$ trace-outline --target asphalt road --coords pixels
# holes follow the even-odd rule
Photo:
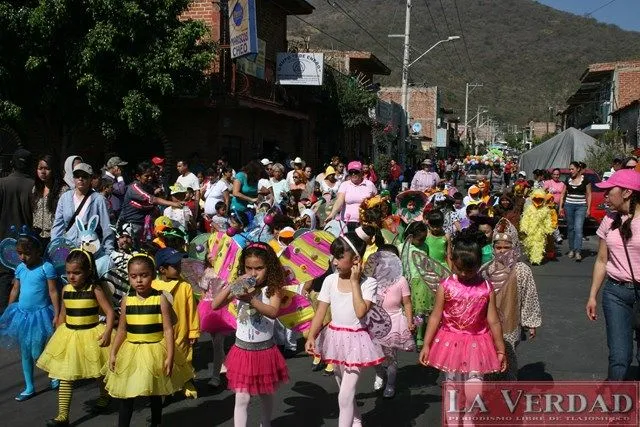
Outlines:
[[[534,340],[523,342],[518,349],[520,365],[519,379],[544,380],[579,380],[604,379],[606,375],[607,355],[603,316],[595,323],[587,320],[584,309],[588,293],[597,239],[592,236],[584,247],[591,252],[581,264],[562,256],[558,261],[533,268],[539,291],[543,313],[543,324]],[[366,370],[359,384],[357,398],[365,427],[384,426],[436,426],[441,424],[441,389],[437,383],[438,372],[418,366],[416,353],[400,354],[397,394],[391,401],[372,391],[373,369]],[[336,426],[338,413],[337,398],[337,386],[334,379],[311,371],[311,359],[302,354],[288,361],[291,381],[276,393],[273,421],[273,427],[296,426]],[[197,386],[201,396],[196,400],[180,400],[169,404],[164,410],[164,426],[196,425],[201,426],[233,426],[234,396],[227,390],[212,390],[207,386],[208,374],[207,364],[211,357],[211,347],[203,338],[196,349]],[[39,394],[27,402],[17,403],[12,399],[23,388],[20,362],[17,354],[0,350],[0,413],[3,425],[15,427],[44,425],[45,420],[55,416],[57,408],[56,393],[46,389],[48,382],[44,373],[38,370],[36,384]],[[74,392],[71,414],[72,425],[85,426],[115,426],[117,422],[117,405],[113,404],[109,413],[95,416],[89,415],[84,408],[98,397],[95,382],[86,382],[78,385]],[[141,398],[131,425],[144,427],[150,413],[145,400]],[[250,426],[259,425],[259,399],[253,399],[250,405]]]

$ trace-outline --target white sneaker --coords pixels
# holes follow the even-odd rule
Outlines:
[[[381,377],[376,374],[374,382],[374,387],[373,385],[374,391],[378,391],[382,389],[384,385],[384,378]]]
[[[390,385],[388,385],[385,389],[383,393],[383,397],[391,399],[392,398],[395,396],[395,387]]]

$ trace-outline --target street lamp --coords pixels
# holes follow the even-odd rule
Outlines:
[[[411,62],[409,60],[408,49],[405,49],[405,54],[403,62],[402,77],[401,102],[404,116],[403,119],[403,124],[401,127],[400,142],[401,140],[400,149],[401,161],[406,167],[406,147],[407,129],[409,125],[409,121],[410,117],[408,111],[408,74],[409,68],[435,48],[442,43],[453,41],[460,39],[460,36],[449,36],[448,38],[440,40],[437,42]]]

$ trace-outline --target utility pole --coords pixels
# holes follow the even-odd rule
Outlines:
[[[406,155],[408,128],[410,119],[408,112],[408,78],[410,55],[410,32],[411,0],[407,0],[406,3],[405,26],[404,39],[404,49],[402,75],[401,102],[403,111],[402,114],[403,119],[400,132],[400,162],[403,167],[407,168],[406,159]]]
[[[465,107],[465,111],[464,132],[464,136],[467,143],[468,143],[469,138],[468,137],[468,105],[469,95],[475,88],[484,86],[481,84],[472,84],[466,83]],[[471,87],[471,90],[468,89]]]

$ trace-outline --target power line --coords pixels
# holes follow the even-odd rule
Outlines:
[[[584,16],[587,17],[591,16],[592,14],[609,5],[616,1],[617,0],[611,0],[606,3],[593,10],[592,11],[585,14]]]
[[[426,7],[432,24],[434,29],[435,29],[438,40],[442,40],[442,36],[441,36],[430,8],[427,0],[423,0]],[[452,69],[456,71],[459,74],[461,74],[459,70],[456,68],[451,59],[446,48],[445,44],[443,44],[443,48],[445,51],[445,55],[447,58],[450,64]]]
[[[362,30],[373,40],[380,46],[387,51],[390,56],[402,64],[402,60],[394,55],[391,54],[389,49],[381,42],[370,32],[362,25],[361,25],[359,21],[352,16],[340,5],[336,2],[331,0],[327,0],[327,3],[332,6],[337,8],[346,16],[353,22]]]
[[[448,33],[448,37],[449,36],[453,35],[451,31],[447,16],[442,0],[439,0],[439,1],[445,22]],[[457,57],[461,66],[463,66],[463,62],[458,51],[456,46],[454,42],[453,47]]]
[[[459,10],[457,3],[457,0],[454,0],[454,4],[458,21],[460,29],[461,35],[465,50],[467,58],[473,74],[476,74],[474,70],[473,64],[471,60],[463,29],[463,25],[461,21]]]

